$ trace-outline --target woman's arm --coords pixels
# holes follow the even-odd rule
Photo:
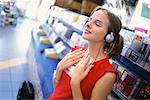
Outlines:
[[[107,72],[104,74],[105,75],[101,77],[96,83],[92,91],[91,98],[91,100],[107,100],[107,98],[112,89],[113,86],[116,79],[116,74],[111,72]]]
[[[71,82],[70,82],[73,98],[73,100],[83,100],[83,97],[80,86],[81,81],[88,75],[88,73],[93,66],[94,65],[89,65],[88,67],[86,66],[90,59],[90,58],[86,53],[84,56],[80,61],[75,67],[74,69],[74,73],[71,78]]]
[[[71,84],[70,82],[72,91],[73,96],[73,100],[83,100],[83,98],[80,86],[80,82],[77,80],[71,80]]]

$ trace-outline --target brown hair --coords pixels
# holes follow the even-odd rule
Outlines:
[[[119,33],[122,27],[122,25],[121,21],[118,16],[117,16],[111,12],[106,9],[103,8],[99,6],[95,8],[91,14],[92,14],[96,11],[101,10],[107,13],[109,21],[109,25],[108,28],[107,33],[113,32],[114,37],[114,41],[110,43],[105,42],[107,43],[104,45],[104,50],[109,58],[115,59],[116,56],[121,53],[121,52],[123,48],[123,38]]]

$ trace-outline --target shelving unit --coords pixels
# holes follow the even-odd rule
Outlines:
[[[48,49],[53,49],[53,45],[52,47],[51,44],[47,45],[40,43],[40,37],[47,37],[44,35],[39,35],[36,33],[40,30],[36,30],[36,28],[39,29],[39,26],[35,26],[37,27],[33,28],[32,33],[31,32],[32,36],[30,46],[27,55],[27,59],[29,60],[28,65],[29,63],[28,71],[29,69],[28,73],[29,81],[31,81],[34,85],[37,99],[43,100],[47,100],[48,96],[52,93],[53,89],[53,75],[54,71],[56,68],[57,64],[60,60],[59,59],[46,57],[44,53],[45,51],[43,50]],[[42,52],[40,48],[40,47],[42,47]]]
[[[146,86],[148,89],[150,86],[149,81],[150,83],[150,77],[149,72],[148,72],[137,65],[133,63],[126,58],[120,55],[121,56],[118,56],[116,60],[113,63],[113,64],[118,71],[119,73],[119,79],[115,84],[113,88],[113,92],[119,96],[121,98],[119,99],[128,100],[136,99],[141,100],[147,100],[149,98],[150,94],[149,95],[149,90],[146,90]],[[144,98],[144,96],[142,93],[141,95],[142,91],[145,91],[146,94]],[[126,79],[128,74],[128,76],[132,77],[127,79]],[[134,83],[133,82],[135,83],[131,85],[130,83]],[[142,85],[143,84],[145,85]]]
[[[150,82],[150,76],[149,72],[136,64],[135,64],[129,60],[127,58],[120,55],[120,56],[117,57],[116,61],[118,62],[127,69],[131,72],[138,77],[143,80],[145,80],[149,82]]]
[[[0,2],[0,26],[4,26],[3,27],[6,25],[12,24],[10,25],[16,25],[17,23],[17,19],[19,15],[18,13],[19,13],[16,6],[15,7],[15,2]]]
[[[142,35],[144,36],[139,36],[139,34],[138,34],[133,30],[128,29],[124,28],[121,32],[120,34],[124,37],[124,48],[121,54],[122,55],[117,56],[116,60],[115,58],[114,64],[115,68],[119,71],[120,74],[119,79],[115,85],[113,89],[113,92],[119,96],[121,100],[122,99],[129,100],[135,99],[142,100],[146,100],[150,98],[150,94],[149,90],[146,89],[149,88],[150,88],[150,78],[149,65],[150,61],[143,59],[143,57],[148,57],[149,47],[150,46],[148,41],[150,39],[148,36]],[[124,78],[126,78],[127,73],[130,76],[134,76],[134,77],[132,81],[136,81],[134,85],[133,83],[132,90],[131,89],[130,85],[128,83],[125,79],[119,80],[123,77]],[[129,95],[125,95],[124,92],[124,91],[128,91],[130,90],[130,93]],[[146,37],[148,40],[146,40],[147,45],[145,47],[145,43],[143,43],[145,40]],[[141,65],[143,64],[138,62],[142,62],[146,64],[143,65]],[[143,90],[145,94],[141,94],[143,93]],[[129,89],[128,87],[130,87],[130,89]],[[120,89],[119,87],[120,84]],[[145,85],[142,85],[143,84]]]

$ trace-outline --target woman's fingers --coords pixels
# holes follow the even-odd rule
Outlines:
[[[85,59],[82,63],[83,66],[88,67],[89,66],[91,62],[89,61],[93,58],[90,58],[89,54],[86,59],[85,57]]]
[[[91,69],[94,65],[89,65],[84,72],[84,76],[88,76],[87,75]]]
[[[81,49],[78,49],[74,51],[67,54],[61,61],[61,65],[63,68],[64,69],[65,69],[73,65],[74,64],[75,64],[80,61],[80,60],[83,56],[85,51]]]
[[[82,50],[78,50],[78,52],[74,52],[74,53],[69,54],[66,60],[67,60],[67,62],[74,62],[74,63],[77,63],[83,56],[84,55],[85,51]],[[77,50],[76,50],[77,51]]]
[[[85,51],[81,49],[80,50],[76,50],[73,52],[72,52],[70,56],[73,58],[77,56],[85,53]],[[75,51],[76,51],[76,52],[75,53]]]
[[[81,51],[73,55],[71,59],[74,60],[78,60],[79,61],[84,55],[84,51]]]
[[[83,51],[81,47],[80,49],[74,50],[75,51],[71,52],[72,54],[76,53],[80,51]]]
[[[86,51],[84,55],[82,58],[79,63],[80,64],[82,64],[88,56],[88,53]]]
[[[76,50],[67,54],[66,57],[68,60],[73,58],[79,55],[85,53],[83,52],[86,52],[81,49],[77,50]]]

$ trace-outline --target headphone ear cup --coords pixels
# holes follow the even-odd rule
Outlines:
[[[114,37],[113,32],[110,33],[105,36],[105,41],[108,43],[110,43],[114,41]]]

